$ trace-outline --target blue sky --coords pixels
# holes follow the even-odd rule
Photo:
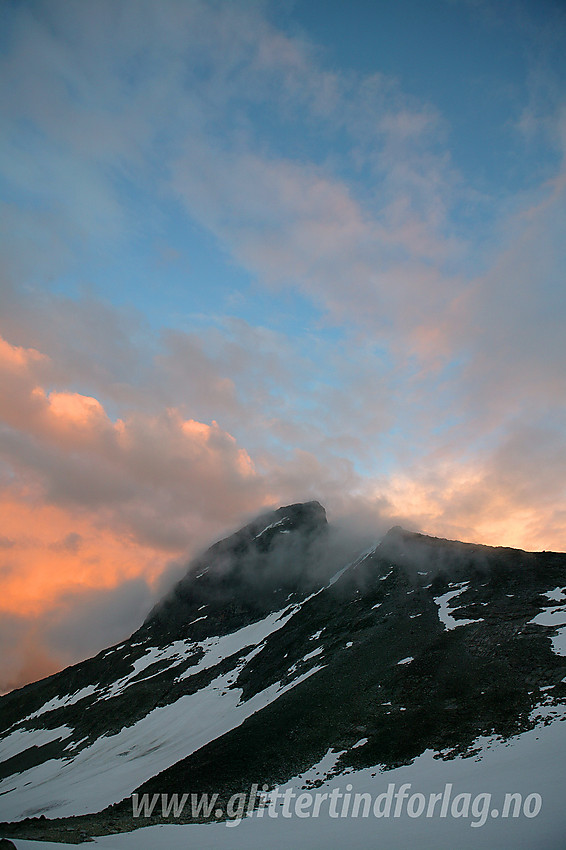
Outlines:
[[[334,519],[377,531],[396,522],[443,536],[530,548],[566,549],[565,279],[566,10],[551,0],[399,0],[395,2],[166,0],[159,4],[145,0],[7,0],[0,10],[2,247],[0,505],[4,514],[0,572],[13,636],[7,683],[19,682],[68,660],[68,607],[96,612],[110,594],[125,600],[120,622],[133,625],[189,554],[265,506],[318,497]],[[31,601],[21,602],[31,582],[39,589]]]

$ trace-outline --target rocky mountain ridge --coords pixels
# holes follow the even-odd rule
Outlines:
[[[474,754],[480,736],[512,737],[552,719],[552,707],[566,702],[566,554],[534,553],[448,541],[393,528],[376,544],[342,565],[322,506],[314,502],[282,508],[258,519],[198,557],[184,577],[129,640],[69,669],[0,698],[0,811],[2,835],[78,840],[91,834],[133,829],[131,793],[219,793],[220,802],[254,783],[272,787],[307,772],[330,751],[337,754],[331,771],[340,774],[372,767],[383,771],[407,764],[429,749],[441,760]]]

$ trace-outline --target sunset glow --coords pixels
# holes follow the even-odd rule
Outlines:
[[[301,0],[292,3],[200,0],[131,1],[31,0],[5,4],[1,13],[3,218],[0,332],[0,613],[1,691],[80,659],[131,633],[196,552],[267,507],[318,498],[330,518],[378,535],[394,524],[453,539],[531,549],[566,550],[566,288],[564,284],[566,215],[566,13],[558,1],[354,3]]]

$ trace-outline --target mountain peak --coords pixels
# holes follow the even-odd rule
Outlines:
[[[326,526],[327,522],[326,512],[323,506],[316,500],[306,502],[290,504],[260,515],[236,534],[245,534],[249,531],[257,533],[256,529],[265,523],[269,525],[279,522],[286,522],[289,530],[313,531]]]
[[[174,633],[180,638],[190,637],[200,639],[206,636],[212,622],[216,630],[220,621],[222,632],[241,627],[282,607],[288,599],[303,597],[319,585],[321,567],[318,547],[327,529],[326,511],[318,501],[287,505],[261,515],[236,532],[213,545],[190,564],[186,574],[154,608],[146,619],[141,632],[149,631],[156,637],[171,637]]]
[[[311,518],[323,523],[327,523],[326,511],[319,501],[315,500],[301,503],[295,503],[278,508],[276,513],[280,513],[286,516],[295,516],[298,518]]]
[[[206,551],[189,566],[187,574],[129,640],[69,669],[0,699],[0,790],[3,816],[18,822],[0,825],[0,832],[14,837],[72,840],[142,825],[132,817],[132,795],[175,794],[190,781],[191,794],[217,790],[223,811],[232,794],[255,783],[273,788],[293,777],[306,788],[340,774],[366,781],[386,768],[401,769],[432,750],[440,760],[477,753],[480,740],[514,737],[550,722],[549,706],[563,717],[566,693],[566,555],[497,548],[440,539],[394,526],[380,543],[352,560],[345,557],[327,524],[324,508],[315,501],[281,507],[262,515]],[[156,811],[151,824],[179,818]],[[323,767],[327,753],[334,753],[335,761]]]

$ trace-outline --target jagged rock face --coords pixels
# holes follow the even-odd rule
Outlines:
[[[173,589],[171,593],[154,608],[137,634],[140,638],[148,636],[161,641],[174,636],[202,639],[210,634],[220,635],[228,633],[283,607],[283,603],[291,598],[297,599],[314,588],[318,588],[325,577],[325,565],[319,558],[321,539],[327,529],[326,512],[318,502],[291,505],[263,515],[236,533],[214,545],[201,557],[196,560],[185,576]]]
[[[217,543],[189,565],[186,575],[150,613],[141,628],[126,641],[66,670],[0,698],[0,729],[11,728],[26,716],[41,711],[42,726],[61,719],[77,725],[82,738],[92,741],[101,735],[118,731],[127,723],[132,723],[164,700],[162,691],[170,689],[168,671],[173,669],[176,676],[197,665],[204,653],[201,644],[208,638],[230,634],[274,612],[302,599],[325,581],[324,541],[327,525],[325,510],[317,501],[304,504],[292,505],[264,514],[231,536]],[[171,646],[176,640],[184,643],[179,649],[183,659],[172,664],[166,651],[148,665],[148,659],[153,649]],[[127,683],[129,707],[125,712],[115,684],[125,679]],[[45,752],[52,754],[59,750],[51,742]],[[7,774],[0,757],[0,777]],[[184,690],[174,690],[172,697],[177,698]],[[97,692],[82,695],[86,689]]]
[[[429,748],[448,758],[471,750],[478,736],[486,734],[514,735],[537,724],[537,708],[566,702],[566,643],[558,626],[566,623],[566,556],[458,543],[392,529],[379,544],[338,569],[324,511],[318,503],[286,507],[260,519],[208,550],[130,640],[87,662],[0,699],[3,735],[0,740],[1,800],[12,819],[45,813],[50,817],[98,810],[138,792],[219,791],[227,797],[254,782],[279,783],[310,768],[330,749],[342,752],[335,770],[379,765],[385,768],[407,763]],[[131,807],[128,801],[92,818],[111,819],[116,829],[131,827]],[[33,824],[20,827],[33,834]]]

